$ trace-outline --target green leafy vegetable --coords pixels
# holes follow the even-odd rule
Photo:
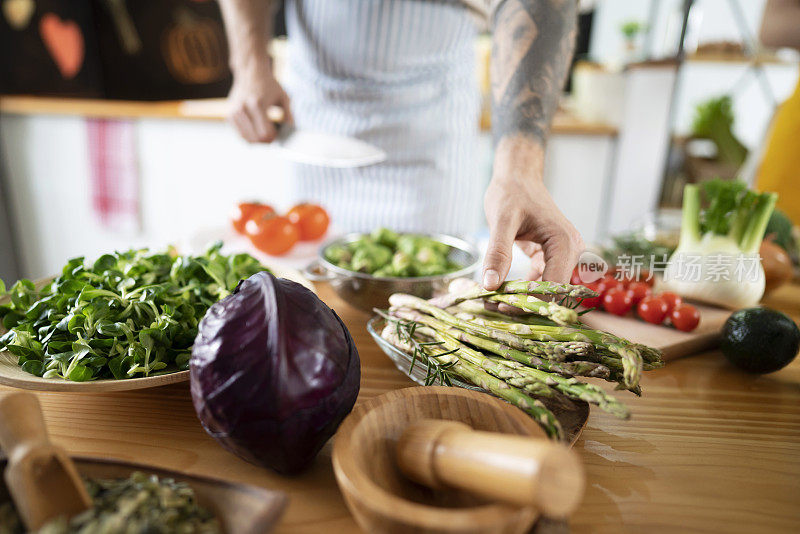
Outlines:
[[[60,276],[38,290],[31,280],[20,280],[7,291],[9,303],[0,306],[0,316],[5,333],[0,339],[0,346],[18,357],[18,363],[24,371],[41,377],[83,381],[112,378],[121,379],[159,375],[186,369],[199,322],[210,306],[230,294],[240,280],[266,269],[254,258],[246,254],[224,255],[220,253],[221,243],[217,243],[200,256],[179,256],[173,253],[150,253],[145,249],[104,255],[88,266],[81,257],[72,259],[64,267]]]
[[[335,244],[328,247],[324,253],[325,258],[333,264],[345,269],[371,274],[377,277],[411,277],[440,275],[459,270],[462,266],[448,259],[450,246],[423,235],[407,234],[399,234],[385,228],[377,228],[371,234],[362,236],[357,240],[344,244]]]
[[[717,148],[718,158],[723,162],[738,166],[744,162],[748,153],[747,148],[738,140],[733,132],[734,117],[731,97],[726,95],[710,99],[699,104],[695,108],[695,112],[692,124],[692,136],[709,139],[714,142]]]

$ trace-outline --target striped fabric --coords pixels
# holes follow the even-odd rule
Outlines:
[[[471,12],[458,2],[419,0],[287,0],[287,25],[289,37],[289,61],[286,87],[292,99],[292,110],[299,127],[357,137],[385,149],[389,159],[383,164],[357,169],[331,169],[297,164],[294,179],[297,200],[315,201],[327,206],[338,229],[349,231],[368,231],[380,224],[403,231],[444,232],[463,235],[474,231],[481,218],[482,181],[477,171],[477,147],[479,96],[475,73],[474,45],[476,29]]]

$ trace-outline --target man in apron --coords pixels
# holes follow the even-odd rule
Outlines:
[[[272,142],[277,133],[265,114],[269,106],[280,105],[299,127],[356,137],[383,148],[389,157],[383,164],[353,169],[334,169],[297,164],[295,182],[297,198],[324,203],[338,226],[355,231],[369,231],[380,224],[397,230],[463,234],[473,231],[480,205],[482,185],[477,162],[479,95],[475,75],[476,15],[490,22],[493,36],[491,65],[493,133],[495,148],[492,178],[483,200],[491,237],[483,272],[483,285],[494,290],[508,274],[514,241],[532,258],[531,279],[567,281],[583,247],[580,235],[556,207],[543,184],[544,145],[572,52],[577,17],[576,0],[286,0],[289,57],[286,93],[273,76],[267,46],[270,39],[269,0],[220,0],[229,36],[234,84],[229,97],[232,123],[248,142]]]

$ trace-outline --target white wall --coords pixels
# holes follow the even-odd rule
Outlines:
[[[745,145],[752,149],[757,148],[772,117],[773,105],[764,95],[749,65],[743,63],[703,62],[686,61],[682,69],[675,115],[674,132],[682,135],[689,132],[694,108],[699,102],[724,93],[732,93],[734,98],[735,131]],[[591,55],[594,60],[610,64],[619,63],[623,48],[623,41],[619,28],[622,23],[632,19],[647,22],[651,5],[656,6],[656,22],[652,29],[654,47],[653,57],[662,57],[674,54],[679,32],[682,0],[600,0],[597,4],[596,18],[591,40]],[[742,41],[728,0],[696,0],[687,40],[687,45],[717,41]],[[779,103],[789,96],[797,83],[798,73],[797,54],[786,54],[788,61],[783,64],[769,64],[765,66],[769,88]],[[757,37],[766,0],[738,0],[747,24],[747,30],[752,37]]]
[[[105,228],[95,215],[91,202],[86,126],[84,119],[77,117],[3,115],[0,144],[21,250],[22,276],[38,277],[53,274],[68,258],[82,255],[90,257],[112,250],[140,246],[160,247],[188,240],[194,233],[209,227],[228,228],[228,209],[243,199],[257,198],[288,209],[290,202],[285,164],[263,147],[250,146],[239,139],[227,125],[217,122],[178,120],[144,120],[136,123],[141,194],[142,230],[134,233],[114,231]]]
[[[7,173],[10,196],[21,244],[22,276],[35,278],[53,274],[72,256],[94,257],[106,251],[140,246],[163,247],[169,244],[201,246],[211,239],[230,237],[228,217],[230,209],[241,200],[260,199],[280,209],[288,209],[293,202],[286,163],[264,146],[250,145],[239,139],[230,126],[218,121],[143,119],[135,123],[141,194],[142,230],[134,233],[108,230],[100,223],[91,204],[90,173],[85,119],[78,117],[3,114],[0,135],[0,150]],[[549,144],[545,178],[557,203],[589,241],[595,238],[613,145],[613,136],[553,135]],[[317,244],[306,246],[284,261],[269,261],[295,267],[306,264],[315,256]],[[484,179],[488,181],[491,144],[488,136],[482,136]],[[244,239],[236,239],[237,246],[246,246]]]

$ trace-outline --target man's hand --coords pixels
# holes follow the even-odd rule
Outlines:
[[[283,109],[283,116],[280,122],[292,122],[289,97],[272,74],[268,60],[259,65],[239,69],[235,72],[233,85],[228,97],[229,113],[228,118],[235,126],[241,136],[249,142],[271,142],[277,137],[277,127],[273,121],[278,118],[267,112],[272,105]]]
[[[575,40],[577,9],[575,0],[505,0],[498,4],[494,17],[491,75],[492,81],[492,118],[495,149],[493,176],[485,198],[485,210],[491,233],[489,248],[484,265],[483,285],[490,290],[496,289],[507,275],[511,262],[512,247],[515,240],[532,260],[530,278],[561,282],[567,281],[583,247],[580,235],[554,204],[542,181],[545,141],[553,115],[557,107]]]
[[[271,142],[277,137],[277,128],[274,122],[292,122],[288,96],[275,78],[272,71],[272,62],[267,50],[272,35],[271,26],[272,12],[269,0],[219,0],[230,47],[230,63],[234,78],[234,82],[228,97],[228,116],[242,137],[249,142]],[[269,111],[272,105],[282,109],[283,113],[275,116]]]
[[[485,210],[491,234],[489,245],[484,263],[483,286],[488,289],[496,289],[507,276],[511,263],[512,248],[515,241],[531,259],[531,269],[527,277],[532,280],[543,279],[559,282],[567,282],[584,246],[579,233],[557,208],[542,182],[543,152],[542,147],[523,138],[505,138],[498,146],[492,179],[485,197]]]

